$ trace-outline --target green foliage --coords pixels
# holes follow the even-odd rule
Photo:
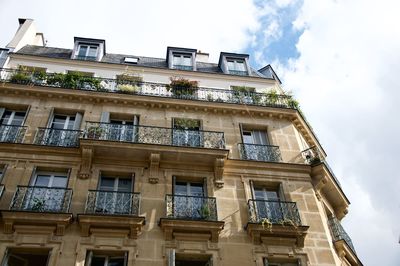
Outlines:
[[[268,93],[265,94],[265,104],[269,105],[269,104],[273,105],[277,103],[278,103],[279,97],[279,95],[275,89],[270,90]]]
[[[143,82],[143,77],[136,74],[135,74],[123,73],[125,74],[117,75],[117,84],[135,84]]]
[[[140,89],[137,85],[125,84],[121,84],[117,85],[118,90],[122,93],[131,94],[136,94],[139,90]]]
[[[104,131],[104,129],[99,126],[90,126],[87,130],[87,137],[90,138],[99,138],[102,134]]]
[[[210,218],[211,214],[211,212],[208,206],[209,205],[203,204],[205,205],[202,205],[200,209],[199,208],[198,212],[202,219],[206,219],[206,220]]]
[[[191,81],[187,79],[179,77],[171,77],[170,80],[170,84],[166,87],[168,91],[172,92],[174,96],[192,96],[197,92],[198,86],[198,81]]]
[[[13,83],[22,84],[26,84],[30,82],[31,81],[31,77],[27,73],[21,72],[17,72],[13,73],[10,79],[11,82]]]
[[[235,92],[233,93],[238,93],[243,92],[241,93],[251,92],[255,92],[255,88],[254,87],[238,86],[231,86],[231,89]]]
[[[174,125],[176,128],[183,129],[191,129],[198,128],[200,125],[198,120],[191,119],[179,118],[175,118],[174,121]]]
[[[56,73],[48,75],[47,80],[47,84],[50,85],[57,86],[65,88],[80,89],[91,89],[100,90],[102,87],[100,83],[100,80],[93,77],[84,75],[78,72],[70,72],[66,74],[60,73]]]
[[[238,86],[230,86],[233,91],[231,100],[235,101],[233,102],[259,104],[261,99],[261,96],[257,93],[256,92],[254,87]]]

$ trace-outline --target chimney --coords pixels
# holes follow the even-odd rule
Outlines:
[[[9,52],[15,52],[17,51],[26,45],[34,45],[43,46],[45,45],[44,38],[43,34],[37,32],[35,24],[33,19],[18,18],[19,26],[13,38],[10,42],[6,47],[11,51]]]
[[[200,50],[196,53],[196,62],[201,62],[208,63],[209,55],[209,53],[205,53]]]

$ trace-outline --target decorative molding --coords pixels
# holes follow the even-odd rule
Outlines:
[[[159,179],[159,172],[160,158],[161,158],[160,154],[152,153],[150,156],[149,161],[150,159],[150,164],[149,183],[154,184],[158,183]]]
[[[223,177],[225,163],[225,159],[223,158],[216,158],[214,164],[214,182],[216,187],[218,188],[222,188],[224,184]]]
[[[79,172],[78,177],[82,179],[87,179],[90,177],[91,173],[92,162],[93,154],[93,149],[88,147],[82,147],[81,150],[81,167]]]

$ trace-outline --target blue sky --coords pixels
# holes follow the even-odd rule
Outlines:
[[[35,19],[39,30],[44,32],[49,46],[72,48],[74,36],[80,36],[106,39],[108,52],[165,57],[166,46],[174,46],[196,48],[209,53],[211,61],[216,62],[220,51],[245,52],[250,54],[252,66],[258,68],[270,63],[279,75],[285,89],[294,93],[327,153],[330,164],[341,183],[352,204],[343,224],[353,240],[358,254],[365,265],[400,266],[399,238],[400,232],[400,177],[398,172],[400,139],[400,123],[397,117],[400,82],[398,77],[400,72],[400,17],[398,13],[400,2],[396,0],[272,0],[254,2],[250,0],[203,0],[199,2],[183,0],[111,1],[102,0],[94,1],[63,0],[57,1],[45,0],[29,1],[0,0],[0,23],[3,27],[0,37],[0,46],[5,46],[17,29],[17,17],[27,17]]]

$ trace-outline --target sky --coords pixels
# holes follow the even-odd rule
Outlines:
[[[204,0],[200,1],[180,0],[113,1],[37,0],[0,0],[0,23],[2,30],[0,37],[0,47],[4,47],[11,39],[18,25],[17,17],[34,18],[39,30],[44,33],[48,46],[72,48],[74,36],[107,39],[107,52],[159,57],[165,57],[167,46],[195,48],[210,53],[210,61],[217,62],[220,51],[248,53],[255,69],[271,63],[282,81],[285,89],[292,92],[299,101],[302,109],[328,155],[328,160],[351,203],[348,214],[342,222],[352,239],[359,257],[365,265],[400,266],[400,180],[398,171],[400,140],[400,123],[395,114],[400,112],[396,107],[400,98],[400,1],[396,0],[232,0]]]

